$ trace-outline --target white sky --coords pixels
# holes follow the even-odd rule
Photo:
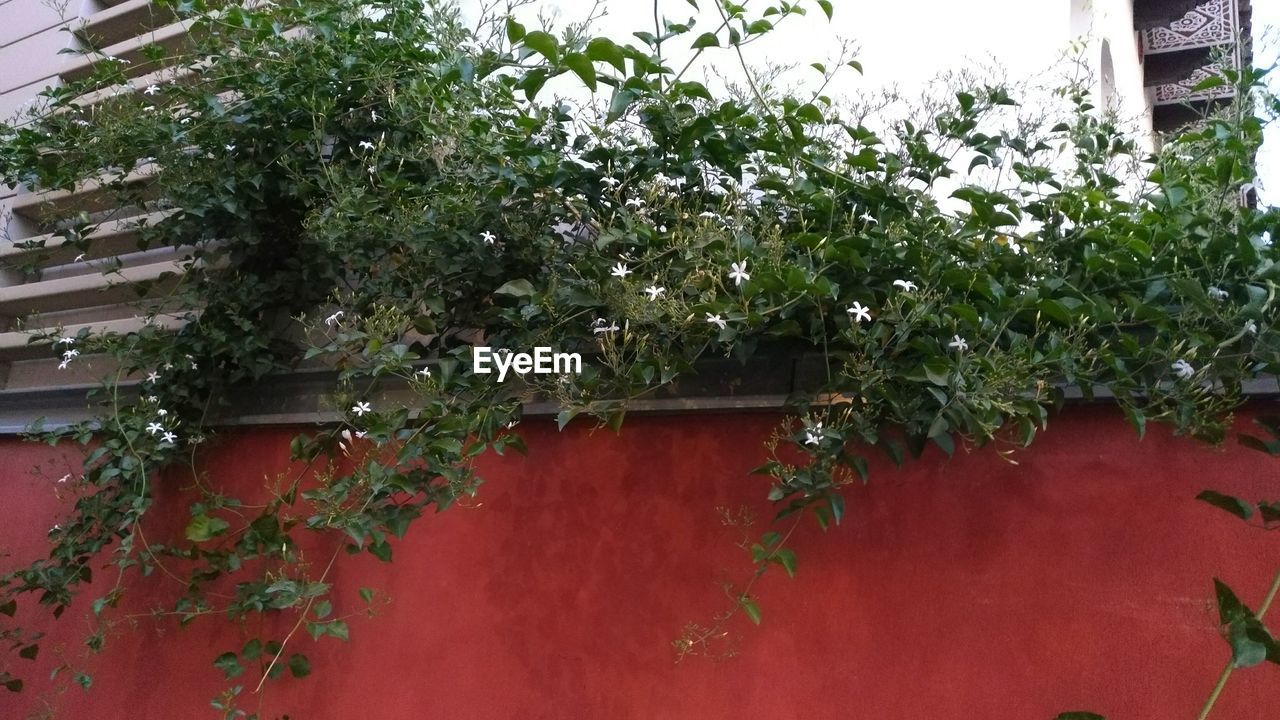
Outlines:
[[[835,19],[829,23],[812,0],[805,1],[808,16],[790,18],[763,41],[749,48],[748,59],[754,66],[767,61],[798,64],[802,69],[812,62],[824,62],[836,56],[842,38],[853,41],[866,74],[863,78],[849,71],[827,90],[832,96],[862,92],[895,84],[906,90],[921,86],[944,70],[976,66],[993,59],[1009,71],[1011,80],[1026,79],[1054,66],[1070,43],[1069,0],[833,0]],[[653,2],[649,0],[602,0],[606,15],[595,28],[620,40],[640,41],[625,36],[631,29],[653,29]],[[1269,67],[1276,63],[1280,41],[1280,0],[1253,0],[1254,54],[1257,67]],[[716,0],[701,0],[702,12],[696,11],[687,0],[658,0],[658,9],[665,18],[681,22],[697,14],[701,21],[695,33],[672,43],[667,52],[678,56],[668,64],[678,68],[684,64],[680,56],[698,33],[715,29],[719,19],[714,9]],[[1280,205],[1280,127],[1272,126],[1260,158],[1264,203]],[[731,52],[711,50],[689,76],[693,79],[705,79],[708,71],[720,72],[731,78],[742,76]],[[540,8],[558,13],[561,21],[580,20],[591,6],[590,0],[542,0]],[[800,70],[793,77],[798,80],[816,79],[816,71]],[[1280,88],[1280,76],[1270,84]],[[529,26],[536,24],[529,12]]]

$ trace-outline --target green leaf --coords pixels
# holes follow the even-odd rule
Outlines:
[[[381,541],[376,543],[370,544],[369,548],[369,552],[383,562],[390,562],[392,555],[392,549],[389,543],[385,541]]]
[[[1238,498],[1220,493],[1212,490],[1206,490],[1197,495],[1196,499],[1206,502],[1244,520],[1249,520],[1252,516],[1254,511],[1252,505]]]
[[[238,660],[235,652],[225,652],[218,656],[213,663],[214,666],[222,670],[226,679],[231,679],[243,673],[244,669]]]
[[[833,16],[833,7],[830,0],[817,0],[817,4],[819,5],[830,22]]]
[[[313,607],[314,616],[318,619],[323,619],[332,613],[332,603],[328,600],[320,600]]]
[[[303,678],[310,674],[311,670],[310,662],[305,655],[298,653],[293,653],[288,660],[288,668],[291,674],[296,678]]]
[[[789,577],[794,577],[796,568],[796,557],[794,552],[789,549],[778,549],[773,554],[772,559],[783,567]]]
[[[636,96],[632,91],[624,89],[616,89],[611,98],[606,121],[610,123],[615,121],[622,117],[630,106],[635,101]]]
[[[371,603],[374,596],[374,589],[366,587],[360,587],[358,593],[362,600],[367,603]]]
[[[566,425],[580,412],[576,409],[566,409],[561,411],[557,415],[557,426],[558,430],[563,430]]]
[[[625,56],[621,48],[614,42],[606,38],[594,38],[587,44],[586,55],[593,61],[606,62],[622,72],[626,72],[625,61]]]
[[[1226,83],[1225,78],[1219,75],[1213,75],[1199,82],[1192,88],[1191,92],[1196,93],[1219,87]]]
[[[596,91],[598,86],[596,73],[591,59],[586,55],[579,53],[570,53],[564,57],[564,62],[584,83],[592,92]]]
[[[923,366],[925,374],[928,380],[935,385],[945,387],[949,385],[951,372],[951,365],[946,359],[934,357],[925,362]]]
[[[23,687],[23,680],[16,678],[10,678],[3,681],[3,686],[10,692],[18,693],[22,691]]]
[[[195,516],[187,526],[185,530],[185,537],[192,542],[205,542],[230,528],[230,524],[219,518],[208,516],[202,513]]]
[[[840,524],[845,513],[845,498],[838,492],[830,492],[828,495],[828,500],[832,517],[836,525]]]
[[[534,294],[534,287],[530,281],[524,278],[509,281],[494,291],[494,295],[499,295],[515,297],[528,297]]]
[[[754,624],[759,625],[761,621],[761,612],[754,600],[744,595],[739,598],[739,605]]]
[[[954,440],[950,432],[940,432],[929,435],[930,439],[942,449],[949,457],[953,455],[955,449]]]
[[[0,613],[10,617],[13,617],[16,611],[16,600],[12,599],[0,605]]]
[[[694,42],[691,49],[701,49],[711,47],[719,47],[718,37],[714,33],[706,32],[699,36]]]
[[[36,659],[39,650],[39,646],[36,644],[31,644],[23,647],[19,650],[18,655],[21,658],[31,660]]]
[[[1228,641],[1231,645],[1233,657],[1233,664],[1238,668],[1246,668],[1258,665],[1267,659],[1267,645],[1253,638],[1244,624],[1237,624],[1230,627],[1228,633]]]
[[[1237,668],[1247,668],[1259,664],[1267,659],[1270,648],[1275,647],[1275,641],[1250,609],[1243,605],[1229,586],[1215,578],[1214,582],[1221,624],[1226,630],[1227,639],[1232,649],[1233,663]]]
[[[250,661],[258,659],[262,653],[262,644],[260,639],[254,638],[247,642],[242,649],[241,654],[245,659]]]
[[[506,31],[508,39],[512,44],[517,43],[526,36],[526,28],[512,17],[508,17],[506,21]]]
[[[555,38],[547,32],[538,30],[538,31],[531,32],[524,36],[523,41],[524,45],[544,56],[548,60],[554,63],[559,59],[559,45]]]
[[[347,623],[341,620],[336,620],[327,624],[326,630],[329,635],[343,641],[349,641],[349,629]]]

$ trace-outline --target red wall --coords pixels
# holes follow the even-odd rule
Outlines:
[[[750,505],[762,520],[769,518],[763,479],[749,475],[776,417],[729,415],[629,419],[621,435],[526,422],[529,457],[485,458],[480,507],[454,509],[416,523],[388,566],[366,556],[338,561],[339,613],[358,611],[357,587],[373,586],[392,598],[374,618],[351,618],[351,642],[294,640],[314,661],[311,678],[270,684],[261,704],[266,717],[415,719],[422,718],[1051,718],[1062,710],[1092,709],[1114,719],[1195,717],[1228,656],[1216,630],[1211,577],[1220,576],[1256,607],[1280,558],[1280,534],[1257,531],[1193,498],[1203,488],[1275,498],[1280,462],[1235,446],[1211,449],[1155,429],[1141,443],[1113,408],[1076,408],[1055,419],[1050,430],[1012,465],[987,448],[946,459],[935,453],[900,470],[876,461],[869,487],[850,489],[847,521],[825,536],[809,521],[797,535],[798,578],[773,573],[757,588],[765,623],[756,629],[739,616],[730,626],[741,638],[738,657],[675,661],[671,643],[686,622],[706,622],[727,604],[717,582],[750,569],[735,530],[720,525],[716,507]],[[89,660],[95,687],[52,695],[60,717],[133,720],[214,717],[207,701],[226,685],[210,661],[248,637],[220,618],[183,628],[147,619],[133,632],[115,632],[104,654]],[[0,545],[13,548],[5,566],[44,552],[43,532],[65,511],[51,480],[67,472],[47,447],[5,441],[0,446]],[[225,437],[208,464],[214,478],[243,486],[282,469],[290,432],[281,428]],[[1280,690],[1280,669],[1270,665],[1235,674],[1214,716],[1218,718],[1266,718]],[[88,599],[53,624],[28,677],[46,678],[58,654],[79,661]],[[22,717],[50,686],[36,679],[22,695],[0,694],[0,717]],[[171,483],[160,491],[161,504],[186,504]],[[322,565],[329,551],[316,546],[309,558]],[[48,465],[42,478],[29,473],[38,462]]]

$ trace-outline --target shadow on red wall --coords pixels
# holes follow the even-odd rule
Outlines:
[[[452,509],[416,523],[388,566],[367,555],[340,558],[332,577],[339,590],[336,614],[352,613],[350,643],[297,635],[292,643],[313,660],[310,678],[269,683],[259,700],[247,674],[244,705],[269,717],[414,719],[425,718],[999,718],[1048,720],[1063,710],[1091,709],[1113,720],[1195,717],[1229,654],[1215,627],[1212,578],[1218,575],[1256,606],[1278,565],[1280,536],[1256,530],[1193,498],[1206,487],[1256,498],[1280,496],[1280,462],[1239,446],[1211,449],[1155,429],[1141,443],[1113,408],[1075,408],[1062,415],[1015,466],[987,448],[947,459],[934,452],[900,470],[885,462],[873,463],[871,485],[850,490],[846,522],[824,535],[808,520],[792,541],[800,560],[796,579],[772,572],[757,588],[765,623],[757,629],[740,616],[731,625],[737,657],[675,659],[672,643],[687,622],[708,623],[729,604],[719,582],[744,579],[750,569],[738,529],[724,526],[716,508],[749,508],[759,519],[751,534],[758,537],[771,513],[763,479],[749,475],[777,418],[761,414],[631,418],[620,436],[578,427],[559,434],[551,422],[525,422],[529,457],[486,457],[478,506]],[[114,631],[103,654],[82,659],[89,594],[58,622],[40,622],[49,631],[22,695],[0,695],[0,718],[19,718],[52,702],[58,717],[132,720],[217,717],[208,701],[228,685],[211,661],[252,635],[221,618],[203,619],[182,630],[170,621],[136,619],[137,632]],[[67,508],[55,498],[56,479],[71,468],[49,447],[2,441],[0,545],[11,550],[6,567],[46,552],[45,532]],[[285,469],[290,430],[272,429],[223,436],[208,465],[212,478],[244,486]],[[1280,670],[1270,665],[1238,673],[1228,686],[1215,718],[1264,718],[1280,691]],[[87,665],[94,687],[50,694],[46,678],[59,657]],[[357,591],[363,585],[378,590],[377,617],[364,618]],[[162,487],[158,503],[181,507],[187,501],[176,487]],[[331,550],[309,548],[312,563],[326,563]]]

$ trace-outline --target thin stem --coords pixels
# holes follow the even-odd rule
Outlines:
[[[1229,661],[1220,676],[1197,720],[1205,720],[1210,714],[1235,668],[1234,659]],[[1267,595],[1255,616],[1257,619],[1261,620],[1271,605],[1280,590],[1280,572],[1277,572]]]

